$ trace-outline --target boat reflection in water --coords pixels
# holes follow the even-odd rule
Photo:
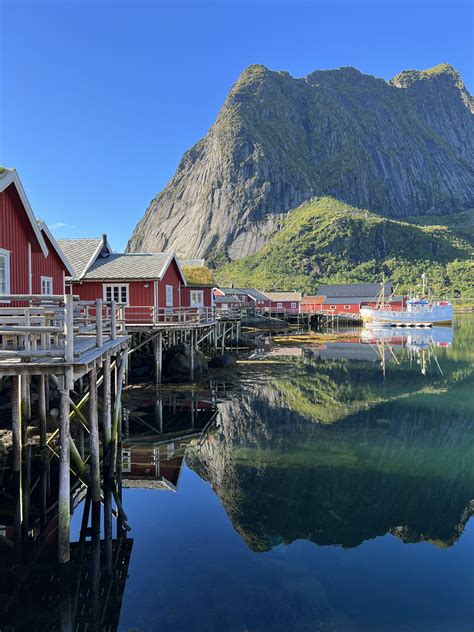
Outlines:
[[[437,349],[446,349],[452,345],[454,332],[452,327],[434,327],[425,329],[377,328],[364,328],[361,332],[361,342],[377,347],[383,361],[381,366],[385,371],[385,346],[389,349],[395,361],[398,362],[397,357],[392,350],[402,348],[408,350],[411,364],[418,364],[423,375],[426,375],[430,363],[434,363],[437,369],[442,373],[437,357]]]

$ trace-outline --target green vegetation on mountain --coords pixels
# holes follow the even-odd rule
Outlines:
[[[422,273],[427,273],[431,289],[437,295],[459,296],[465,299],[474,299],[474,209],[446,217],[426,217],[407,220],[391,219],[354,207],[330,197],[322,197],[302,205],[289,213],[280,230],[274,232],[267,244],[258,252],[243,259],[226,264],[218,270],[217,277],[220,284],[257,287],[265,290],[294,289],[313,294],[321,282],[379,282],[383,275],[394,283],[397,292],[408,292],[418,284]]]

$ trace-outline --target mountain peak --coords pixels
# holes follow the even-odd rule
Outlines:
[[[389,83],[397,87],[409,87],[419,81],[425,81],[437,79],[441,77],[448,78],[454,81],[458,86],[464,88],[464,86],[459,72],[450,63],[441,63],[425,70],[417,70],[413,69],[409,70],[405,70],[396,75]]]
[[[351,67],[314,72],[305,78],[293,78],[289,73],[274,71],[261,64],[252,64],[244,70],[230,91],[215,123],[204,138],[186,153],[173,179],[152,202],[129,242],[129,250],[153,251],[173,248],[186,257],[207,257],[215,262],[226,258],[239,259],[260,249],[279,226],[286,213],[312,198],[329,195],[355,206],[393,217],[454,213],[474,206],[473,167],[474,129],[470,98],[457,71],[446,63],[421,71],[414,70],[401,73],[389,83]]]

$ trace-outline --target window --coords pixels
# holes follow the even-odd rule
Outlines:
[[[171,285],[166,285],[166,306],[168,307],[172,307],[173,305],[173,286]]]
[[[10,294],[10,252],[6,250],[0,248],[0,294]]]
[[[283,306],[281,302],[277,302],[277,308],[282,308]]]
[[[123,449],[122,452],[122,472],[126,473],[130,473],[131,471],[131,464],[132,466],[131,457],[131,450],[129,449]]]
[[[113,300],[118,303],[124,304],[128,304],[128,285],[121,285],[116,284],[112,285],[103,285],[103,300],[108,303],[109,303]]]
[[[336,310],[336,305],[332,305],[328,308],[331,310]]]
[[[44,295],[52,295],[53,293],[53,279],[54,278],[50,277],[41,276],[41,294]]]
[[[350,305],[344,305],[344,309],[347,310],[351,309],[350,308]]]
[[[291,308],[294,309],[297,307],[297,303],[295,302],[291,302]]]
[[[191,290],[190,293],[190,303],[191,307],[202,307],[204,304],[204,291],[202,290]]]

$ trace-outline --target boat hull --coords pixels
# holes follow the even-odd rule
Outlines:
[[[361,308],[360,312],[362,320],[365,325],[380,326],[421,327],[432,326],[436,325],[451,326],[453,317],[451,304],[446,305],[436,305],[429,308],[412,311],[405,310],[401,311],[382,309],[376,309],[368,307]]]

